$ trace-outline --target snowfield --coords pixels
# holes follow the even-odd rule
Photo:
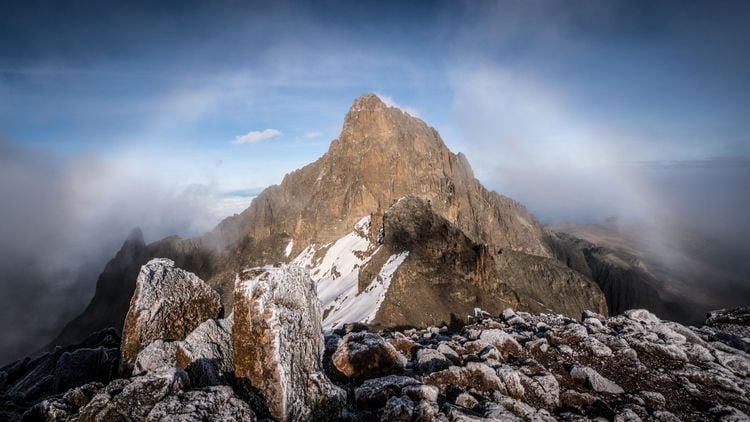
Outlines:
[[[309,268],[311,276],[317,285],[317,292],[324,313],[323,328],[328,329],[336,328],[348,322],[372,322],[385,297],[395,272],[408,256],[408,251],[390,256],[377,275],[363,292],[358,292],[359,271],[380,248],[366,238],[371,224],[370,216],[365,216],[354,226],[354,230],[333,243],[321,246],[313,245],[306,247],[291,263]],[[315,255],[324,250],[324,255],[315,260]]]

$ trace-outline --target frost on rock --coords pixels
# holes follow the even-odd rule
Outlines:
[[[136,286],[126,318],[123,333],[122,352],[125,363],[131,370],[139,352],[155,340],[174,341],[182,340],[199,325],[206,320],[219,317],[222,307],[219,294],[194,274],[173,266],[174,262],[168,259],[157,258],[150,261],[142,267],[136,281]]]
[[[210,386],[228,383],[233,372],[234,365],[232,359],[231,335],[232,325],[231,321],[227,319],[215,320],[211,319],[205,322],[199,326],[182,341],[177,343],[176,352],[176,362],[179,367],[186,370],[190,376],[192,386]]]
[[[159,369],[173,367],[176,365],[175,354],[177,345],[176,342],[166,342],[162,340],[156,340],[139,352],[135,360],[134,365],[133,374],[142,374],[146,372],[155,371]]]
[[[236,378],[252,391],[259,393],[271,417],[280,420],[297,420],[336,415],[345,397],[345,392],[331,383],[321,370],[321,360],[324,347],[321,320],[320,304],[315,293],[315,286],[307,270],[294,265],[282,265],[278,267],[265,267],[246,270],[235,285],[234,300],[234,322],[232,328],[232,347]]]

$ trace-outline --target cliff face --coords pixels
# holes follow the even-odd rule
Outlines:
[[[359,232],[368,247],[355,258],[369,257],[348,270],[359,280],[359,270],[384,280],[379,271],[390,268],[387,279],[405,288],[429,287],[436,294],[441,282],[449,280],[455,296],[443,300],[408,317],[388,298],[376,320],[383,324],[408,323],[418,325],[441,321],[447,316],[464,314],[479,305],[495,310],[499,303],[576,315],[585,307],[606,313],[598,288],[549,258],[553,255],[545,240],[545,230],[521,204],[486,189],[476,180],[464,155],[451,153],[433,128],[398,109],[386,106],[376,95],[367,94],[355,100],[345,118],[340,137],[332,142],[328,152],[316,161],[285,176],[281,184],[264,190],[243,213],[223,220],[214,230],[194,240],[170,237],[113,260],[119,264],[101,277],[97,293],[87,311],[67,327],[59,340],[73,341],[105,326],[121,326],[139,267],[153,257],[170,258],[180,267],[199,276],[220,293],[226,312],[231,312],[233,284],[237,273],[248,267],[297,260],[304,254],[310,267],[319,264],[313,258],[329,255],[330,246],[345,237],[365,217],[368,225]],[[416,216],[400,215],[400,226],[387,227],[386,213],[400,198],[412,195],[427,204],[430,216],[411,222]],[[391,233],[430,220],[429,240],[421,234],[413,239],[413,250],[398,245]],[[338,281],[342,268],[328,265],[329,286]],[[412,258],[384,254],[393,248],[393,253],[412,253]],[[532,269],[523,269],[525,259],[533,261]]]

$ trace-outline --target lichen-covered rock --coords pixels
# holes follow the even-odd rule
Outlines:
[[[146,421],[185,422],[252,422],[257,420],[255,414],[247,404],[236,396],[231,388],[226,386],[216,386],[199,390],[185,391],[170,396],[155,405],[146,417]]]
[[[176,365],[187,371],[194,387],[199,386],[203,387],[224,384],[228,384],[234,371],[234,365],[232,355],[232,341],[231,337],[232,321],[228,319],[215,320],[211,319],[201,324],[182,341],[176,343]]]
[[[138,354],[133,364],[133,374],[138,375],[146,372],[153,371],[163,368],[167,368],[176,366],[176,359],[175,355],[177,347],[177,342],[159,340],[155,340],[142,350]]]
[[[278,267],[263,267],[243,272],[235,287],[234,302],[234,322],[232,328],[232,348],[236,379],[261,395],[270,415],[277,420],[292,420],[335,417],[345,397],[345,393],[330,382],[321,370],[321,360],[324,348],[320,304],[315,292],[315,287],[307,271],[294,265],[282,265]]]
[[[144,420],[155,405],[170,395],[176,394],[189,386],[189,378],[185,372],[177,368],[168,368],[138,376],[125,381],[123,386],[114,386],[112,382],[108,387],[94,396],[85,406],[81,407],[78,413],[79,420],[90,421],[131,420]]]
[[[406,364],[406,359],[392,345],[387,342],[378,334],[366,332],[348,333],[343,339],[332,357],[332,363],[339,372],[348,378],[356,380],[360,380],[394,374],[402,373]]]
[[[122,351],[126,366],[132,371],[137,354],[155,340],[174,341],[182,340],[204,321],[219,317],[222,311],[220,295],[194,274],[176,267],[170,259],[157,258],[150,261],[142,267],[136,281],[136,286],[124,324]]]

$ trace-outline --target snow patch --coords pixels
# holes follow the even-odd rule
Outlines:
[[[289,257],[292,252],[293,248],[294,241],[295,240],[291,239],[285,249],[285,256],[288,257]]]
[[[325,317],[323,323],[324,328],[328,329],[350,322],[368,322],[373,320],[384,298],[395,272],[408,255],[408,252],[392,255],[384,264],[379,273],[365,291],[359,293],[359,271],[371,258],[379,250],[380,246],[370,241],[369,236],[372,218],[368,215],[359,220],[354,226],[354,230],[331,244],[323,245],[310,245],[292,260],[293,264],[309,269],[311,277],[317,284],[317,292]]]
[[[392,255],[383,266],[378,274],[364,291],[358,293],[358,270],[353,280],[348,280],[347,289],[335,299],[331,305],[323,307],[325,309],[330,309],[323,322],[324,328],[336,328],[348,322],[362,322],[369,323],[373,321],[385,297],[395,272],[408,256],[409,251],[398,254]]]

